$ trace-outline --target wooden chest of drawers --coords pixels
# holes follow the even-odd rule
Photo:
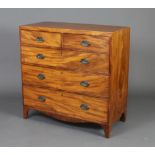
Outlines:
[[[128,80],[129,48],[130,41],[130,29],[127,27],[109,26],[65,23],[44,22],[33,24],[20,26],[21,58],[22,78],[23,102],[23,117],[28,119],[28,113],[30,109],[38,110],[43,112],[48,115],[64,121],[75,122],[87,122],[100,124],[103,128],[105,132],[105,136],[109,138],[113,122],[120,120],[124,122],[126,118],[127,106]]]

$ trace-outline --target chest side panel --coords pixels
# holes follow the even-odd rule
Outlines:
[[[112,38],[110,56],[111,74],[110,79],[110,103],[109,107],[110,115],[109,121],[111,122],[115,122],[116,121],[121,117],[122,113],[126,112],[127,105],[128,85],[128,74],[129,60],[129,56],[130,36],[130,29],[128,28],[124,29],[123,29],[114,33]]]

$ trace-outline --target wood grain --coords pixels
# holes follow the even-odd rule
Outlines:
[[[92,122],[102,124],[100,123],[105,123],[107,120],[107,104],[108,100],[106,99],[91,98],[83,95],[77,95],[75,94],[58,91],[56,91],[45,89],[32,87],[24,86],[24,101],[25,105],[29,107],[33,107],[36,109],[41,109],[49,113],[55,113],[59,115],[60,116],[67,117],[75,119],[77,119],[81,122]],[[82,110],[79,106],[83,103],[87,103],[89,105],[89,109],[86,111]],[[46,97],[46,101],[44,102],[42,102],[38,101],[38,96],[39,96],[42,95]]]
[[[25,25],[20,26],[21,31],[22,29],[38,31],[46,31],[51,32],[68,33],[77,34],[94,35],[98,35],[111,36],[113,32],[117,31],[126,27],[122,26],[120,26],[104,25],[86,24],[72,23],[54,22],[39,22],[41,23],[37,23]]]
[[[124,121],[126,120],[127,106],[128,82],[129,53],[130,39],[130,27],[122,27],[112,26],[81,24],[46,22],[41,22],[43,23],[38,23],[20,26],[20,37],[21,43],[20,45],[21,51],[23,97],[24,101],[23,112],[23,117],[27,119],[28,115],[29,109],[33,109],[41,111],[50,116],[52,116],[60,120],[72,122],[91,122],[100,124],[103,128],[105,133],[105,137],[110,138],[113,123],[119,120]],[[46,101],[43,103],[37,100],[39,95],[42,95],[46,97]],[[80,108],[81,103],[85,103],[88,105],[89,109],[85,111]],[[90,42],[90,46],[84,48],[81,44],[82,40]],[[80,84],[81,81],[87,81],[90,85],[87,87],[82,87]],[[44,37],[44,42],[40,43],[36,42],[36,37]],[[45,79],[39,81],[37,75],[41,73],[45,75]],[[89,64],[80,64],[81,59],[85,59],[89,60]],[[37,59],[35,54],[43,54],[45,59]]]
[[[130,30],[128,27],[127,29],[123,29],[119,31],[114,33],[112,38],[111,47],[111,53],[110,60],[111,68],[110,87],[110,103],[109,112],[110,110],[109,119],[109,123],[111,124],[118,120],[119,120],[122,115],[122,114],[126,113],[127,109],[127,105],[128,85],[128,76],[129,60],[129,56],[130,36]]]
[[[62,45],[64,49],[70,49],[84,51],[93,51],[97,53],[101,53],[101,52],[105,53],[109,53],[109,42],[110,38],[109,37],[99,36],[82,35],[68,34],[63,34],[63,41]],[[81,44],[82,41],[88,41],[90,44],[91,45],[87,47],[83,47]]]
[[[45,32],[33,31],[21,30],[21,44],[24,45],[28,45],[40,47],[56,48],[60,48],[61,46],[61,34],[59,33],[51,33]],[[42,42],[37,42],[36,39],[37,37],[41,37],[45,40]]]
[[[78,72],[89,73],[104,74],[109,75],[109,56],[108,54],[98,53],[100,54],[89,52],[84,52],[68,50],[63,50],[62,54],[61,51],[61,50],[52,49],[38,48],[34,47],[22,46],[21,49],[22,56],[21,58],[23,63],[25,63],[42,66],[45,67],[53,67],[58,69],[69,70]],[[36,55],[38,54],[43,54],[44,58],[45,59],[37,59]],[[87,64],[83,64],[80,62],[82,59],[86,59],[90,62]]]
[[[61,56],[62,58],[61,50],[54,49],[42,48],[33,47],[25,46],[21,46],[21,51],[22,55],[21,60],[22,58],[22,63],[26,63],[30,64],[39,65],[50,67],[50,66],[57,67],[62,66],[62,60]],[[44,57],[44,59],[39,59],[35,56],[37,56],[37,54],[42,54]]]
[[[90,96],[99,97],[108,97],[109,95],[109,76],[99,75],[91,74],[79,73],[68,71],[51,69],[47,69],[42,67],[39,67],[27,65],[22,64],[23,76],[23,84],[28,85],[38,86],[42,87],[58,89],[68,91],[66,92],[70,92],[82,94]],[[90,85],[87,87],[82,87],[80,84],[81,81],[88,81]],[[45,75],[45,79],[43,80],[38,79],[37,75],[39,74],[43,74]]]

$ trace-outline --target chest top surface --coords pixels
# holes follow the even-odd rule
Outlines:
[[[94,32],[101,34],[108,33],[110,34],[116,31],[120,31],[119,30],[128,28],[130,27],[123,26],[119,26],[103,25],[87,24],[72,23],[56,22],[42,22],[38,23],[34,23],[26,25],[22,25],[21,24],[20,29],[30,30],[34,30],[47,31],[52,32],[69,33],[78,33],[79,30],[79,33],[85,33],[89,32],[90,34],[90,31],[96,33]]]

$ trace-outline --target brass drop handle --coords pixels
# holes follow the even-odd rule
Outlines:
[[[37,75],[38,79],[43,80],[45,79],[45,75],[43,74],[39,74]]]
[[[80,60],[81,64],[88,64],[89,63],[88,59],[82,59]]]
[[[44,39],[42,37],[38,37],[37,36],[36,41],[40,43],[44,42]]]
[[[36,57],[38,59],[44,59],[46,57],[42,54],[37,54]]]
[[[85,111],[88,110],[89,110],[89,106],[85,103],[82,103],[80,106],[81,109]]]
[[[47,101],[46,100],[45,96],[38,96],[38,101],[43,102]]]
[[[88,87],[89,85],[88,81],[82,81],[81,80],[80,85],[84,87]]]
[[[88,41],[84,40],[83,41],[82,40],[80,44],[82,45],[80,46],[87,47],[91,45]]]

